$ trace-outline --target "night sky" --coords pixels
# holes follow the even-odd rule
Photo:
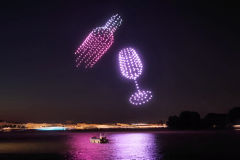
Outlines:
[[[6,120],[44,122],[62,122],[68,120],[83,122],[140,122],[165,120],[171,115],[178,114],[184,110],[198,111],[204,117],[208,112],[225,113],[233,107],[240,105],[240,74],[239,19],[240,8],[236,4],[219,1],[215,2],[167,1],[157,2],[145,1],[101,1],[92,2],[86,1],[26,1],[9,1],[0,5],[0,98],[0,119]],[[74,52],[91,30],[102,25],[115,13],[122,15],[123,23],[115,35],[115,42],[111,48],[93,68],[88,70],[75,68]],[[121,76],[118,64],[118,51],[129,46],[136,48],[144,64],[143,74],[139,79],[140,86],[153,91],[154,96],[151,102],[143,106],[136,107],[129,104],[128,98],[135,90],[133,81],[127,79]]]

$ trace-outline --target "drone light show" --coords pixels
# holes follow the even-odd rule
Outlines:
[[[121,72],[123,76],[134,81],[136,88],[137,91],[133,94],[130,96],[129,100],[131,104],[136,105],[141,105],[146,103],[150,100],[152,99],[152,95],[151,91],[148,91],[140,89],[138,84],[137,79],[142,73],[143,66],[141,60],[136,51],[132,48],[123,48],[119,53],[119,64]]]
[[[83,42],[75,52],[76,58],[76,67],[78,67],[82,64],[87,68],[92,68],[97,62],[107,51],[110,48],[114,41],[114,33],[118,28],[121,25],[122,21],[121,17],[117,14],[111,17],[104,26],[95,28],[86,38]]]

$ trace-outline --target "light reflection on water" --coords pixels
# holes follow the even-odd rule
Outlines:
[[[110,143],[106,144],[95,144],[89,143],[89,134],[78,134],[72,135],[70,139],[68,144],[70,147],[69,156],[69,160],[79,160],[84,159],[88,160],[117,159],[121,160],[134,159],[141,159],[152,160],[157,158],[160,159],[160,155],[157,155],[157,146],[155,142],[155,137],[153,134],[149,133],[110,133],[106,135],[110,139]]]
[[[239,155],[240,132],[234,131],[166,131],[153,132],[109,132],[105,134],[110,140],[110,144],[93,144],[88,141],[93,136],[98,136],[99,133],[89,132],[18,132],[0,133],[0,160],[17,160],[21,159],[28,160],[98,160],[127,160],[131,159],[140,160],[158,160],[181,159],[187,160],[200,159],[220,160],[221,159],[236,159]]]
[[[156,154],[157,152],[156,151],[157,147],[155,141],[155,137],[153,134],[149,133],[128,133],[124,134],[114,134],[112,137],[116,140],[114,144],[114,154],[117,159],[156,159],[156,157],[160,158],[158,154],[158,157]]]

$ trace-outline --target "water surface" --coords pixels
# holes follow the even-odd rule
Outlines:
[[[240,132],[230,131],[169,131],[147,132],[104,132],[111,141],[107,144],[93,144],[89,142],[89,138],[93,136],[98,136],[99,132],[68,132],[64,131],[60,132],[53,132],[46,131],[42,132],[18,132],[0,133],[0,159],[5,160],[26,159],[37,160],[49,159],[54,160],[115,160],[134,160],[132,159],[141,160],[182,160],[201,160],[199,159],[208,160],[221,160],[238,159],[238,156],[240,144]]]

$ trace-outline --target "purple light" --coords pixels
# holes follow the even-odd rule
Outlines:
[[[126,49],[122,49],[119,54],[119,60],[120,68],[121,72],[126,78],[135,80],[140,76],[142,72],[143,66],[139,57],[134,49],[130,48],[124,48]]]
[[[116,159],[135,159],[148,160],[152,160],[156,159],[157,146],[156,145],[155,138],[153,133],[122,133],[118,134],[114,134],[111,136],[111,140],[112,138],[114,142],[116,141],[117,143],[113,143],[113,147],[114,151],[118,151],[114,153],[115,160]],[[158,156],[162,156],[161,154]]]
[[[129,100],[131,104],[137,105],[141,105],[147,102],[151,99],[152,99],[152,95],[151,91],[149,91],[141,90],[139,87],[137,80],[136,80],[142,73],[143,66],[141,60],[136,52],[133,48],[123,48],[119,53],[119,63],[121,72],[124,77],[134,80],[136,87],[137,92],[136,92],[130,96]]]
[[[130,103],[137,105],[141,105],[147,102],[152,98],[152,94],[151,91],[138,90],[138,91],[131,95],[131,97],[129,99]]]
[[[162,146],[161,142],[157,144],[156,143],[155,137],[153,133],[127,133],[121,132],[123,133],[108,133],[107,136],[110,140],[110,144],[97,144],[89,143],[89,138],[94,135],[99,136],[94,133],[88,134],[90,133],[80,133],[72,134],[70,139],[68,138],[66,143],[68,146],[68,153],[69,159],[74,160],[90,160],[119,159],[117,160],[125,159],[123,160],[138,159],[153,160],[158,152],[158,148]]]
[[[76,51],[75,54],[77,58],[76,59],[76,67],[78,67],[82,64],[84,64],[86,69],[87,68],[92,68],[97,62],[107,51],[111,46],[114,41],[114,33],[121,24],[122,20],[120,16],[117,14],[113,16],[112,16],[103,27],[98,27],[93,30],[87,37],[84,41]]]

